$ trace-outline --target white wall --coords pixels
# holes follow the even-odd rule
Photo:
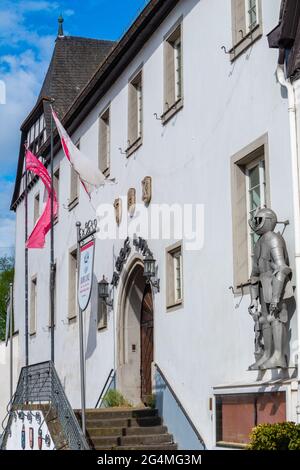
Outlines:
[[[0,342],[0,435],[3,430],[1,424],[6,416],[7,412],[7,407],[10,401],[10,346],[9,342],[6,348],[5,342]],[[19,354],[19,336],[15,335],[13,338],[13,385],[14,391],[17,384],[19,373],[20,371],[18,366]]]
[[[253,361],[253,323],[247,311],[249,297],[244,298],[239,311],[234,308],[236,301],[229,289],[233,282],[232,219],[230,165],[231,156],[264,134],[268,133],[269,145],[271,205],[281,220],[291,219],[285,235],[291,260],[293,256],[293,223],[290,152],[287,101],[275,78],[277,52],[268,48],[266,34],[277,24],[280,0],[263,0],[263,37],[232,64],[220,46],[231,46],[231,13],[229,0],[187,0],[180,3],[158,29],[139,54],[73,135],[75,142],[81,137],[81,150],[96,161],[98,145],[98,114],[111,101],[111,174],[119,184],[106,186],[93,194],[92,201],[94,206],[104,202],[112,203],[116,197],[125,196],[130,186],[137,189],[137,201],[141,201],[141,181],[147,174],[153,178],[153,203],[189,203],[205,205],[205,244],[200,252],[184,252],[184,307],[172,312],[166,312],[165,283],[165,248],[175,241],[148,241],[158,263],[162,289],[155,297],[155,359],[198,428],[208,446],[213,446],[213,432],[211,416],[208,405],[213,386],[221,384],[248,383],[256,380],[257,373],[246,371]],[[78,219],[83,223],[96,215],[81,188],[79,205],[70,213],[67,208],[70,186],[70,167],[61,152],[55,159],[60,162],[60,221],[55,227],[55,256],[57,261],[58,315],[55,333],[56,361],[58,372],[73,406],[80,406],[78,324],[69,325],[67,321],[68,289],[68,252],[76,243],[75,223]],[[163,36],[183,14],[184,108],[164,127],[152,115],[163,111]],[[85,333],[87,348],[87,405],[93,407],[114,361],[113,313],[109,315],[108,329],[99,333],[96,328],[96,311],[92,309],[85,312]],[[49,311],[49,237],[44,251],[29,251],[30,276],[38,274],[38,306],[37,336],[30,339],[30,362],[39,362],[50,358],[50,334],[47,326]],[[118,151],[119,147],[125,150],[127,139],[127,81],[142,61],[144,65],[144,127],[143,146],[128,159]],[[23,345],[23,238],[24,204],[17,209],[16,289],[21,295],[15,297],[19,319],[20,337]],[[99,281],[104,273],[110,280],[113,272],[114,255],[118,254],[122,243],[118,241],[97,241],[94,272]],[[30,218],[33,219],[33,201],[37,186],[29,193]],[[291,330],[296,331],[294,316]],[[118,300],[119,288],[115,295]]]

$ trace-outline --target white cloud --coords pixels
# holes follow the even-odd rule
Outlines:
[[[0,234],[0,249],[3,254],[3,247],[14,246],[15,232],[14,214],[9,211],[14,182],[7,182],[7,176],[13,177],[16,169],[20,142],[20,125],[34,105],[41,87],[54,47],[55,37],[40,33],[27,19],[29,12],[50,11],[58,8],[58,3],[51,1],[14,1],[0,0],[0,48],[8,52],[0,57],[0,78],[6,85],[6,104],[0,105]]]
[[[63,11],[63,15],[69,17],[74,15],[75,13],[75,11],[71,9],[68,9]]]

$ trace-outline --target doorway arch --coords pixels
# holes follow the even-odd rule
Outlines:
[[[119,312],[117,324],[117,387],[127,400],[134,405],[138,405],[147,401],[152,392],[152,373],[153,351],[153,302],[151,286],[147,284],[144,275],[144,264],[142,259],[138,257],[133,260],[124,274],[123,288],[121,294],[119,306]]]

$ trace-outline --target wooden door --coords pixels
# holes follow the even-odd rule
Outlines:
[[[151,371],[153,359],[153,302],[151,288],[147,283],[144,292],[142,304],[141,319],[141,398],[144,403],[147,403],[152,394],[152,376]]]

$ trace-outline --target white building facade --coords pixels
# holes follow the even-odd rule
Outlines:
[[[62,118],[74,141],[89,158],[99,162],[100,169],[116,181],[94,191],[90,201],[75,177],[61,149],[56,146],[54,166],[59,197],[59,213],[54,229],[56,276],[55,303],[55,366],[72,406],[80,408],[79,338],[76,299],[76,221],[86,222],[99,216],[94,265],[94,282],[90,305],[84,313],[85,358],[87,407],[94,408],[111,370],[115,371],[115,387],[133,404],[138,405],[151,388],[156,397],[156,405],[181,449],[212,449],[219,445],[244,445],[246,432],[258,422],[297,421],[299,387],[296,364],[298,351],[297,314],[295,303],[289,306],[289,368],[285,371],[248,372],[248,366],[254,362],[254,323],[248,312],[250,300],[247,283],[251,269],[252,236],[246,223],[255,207],[266,205],[277,213],[279,220],[290,220],[284,234],[293,270],[295,257],[293,182],[287,96],[275,78],[277,53],[269,48],[265,35],[277,24],[280,0],[253,1],[182,0],[174,2],[151,1],[137,23],[128,45],[122,39],[98,71],[99,88],[91,81]],[[29,250],[29,363],[33,364],[50,359],[49,299],[50,239],[48,234],[45,250]],[[19,368],[25,364],[24,316],[25,302],[24,269],[24,239],[25,215],[24,198],[15,200],[16,220],[16,269],[14,289],[16,325],[19,330]],[[154,220],[156,211],[170,209],[175,215],[171,228],[182,218],[183,231],[164,236],[139,231],[140,208]],[[127,235],[131,249],[121,269],[118,285],[110,288],[114,307],[105,309],[98,298],[98,284],[104,276],[110,281],[116,269],[115,265]],[[143,276],[144,257],[132,242],[134,233],[145,239],[155,258],[161,289],[150,289]],[[43,205],[43,185],[38,181],[31,185],[28,197],[29,233]],[[112,210],[114,235],[104,239],[103,204]],[[113,209],[114,202],[121,198],[117,208],[122,222],[118,226]],[[149,363],[151,368],[150,385],[143,382],[141,376],[149,378]],[[246,423],[231,417],[244,413]],[[147,185],[143,198],[143,180]],[[193,229],[194,240],[188,236]],[[189,225],[191,211],[193,226]]]

